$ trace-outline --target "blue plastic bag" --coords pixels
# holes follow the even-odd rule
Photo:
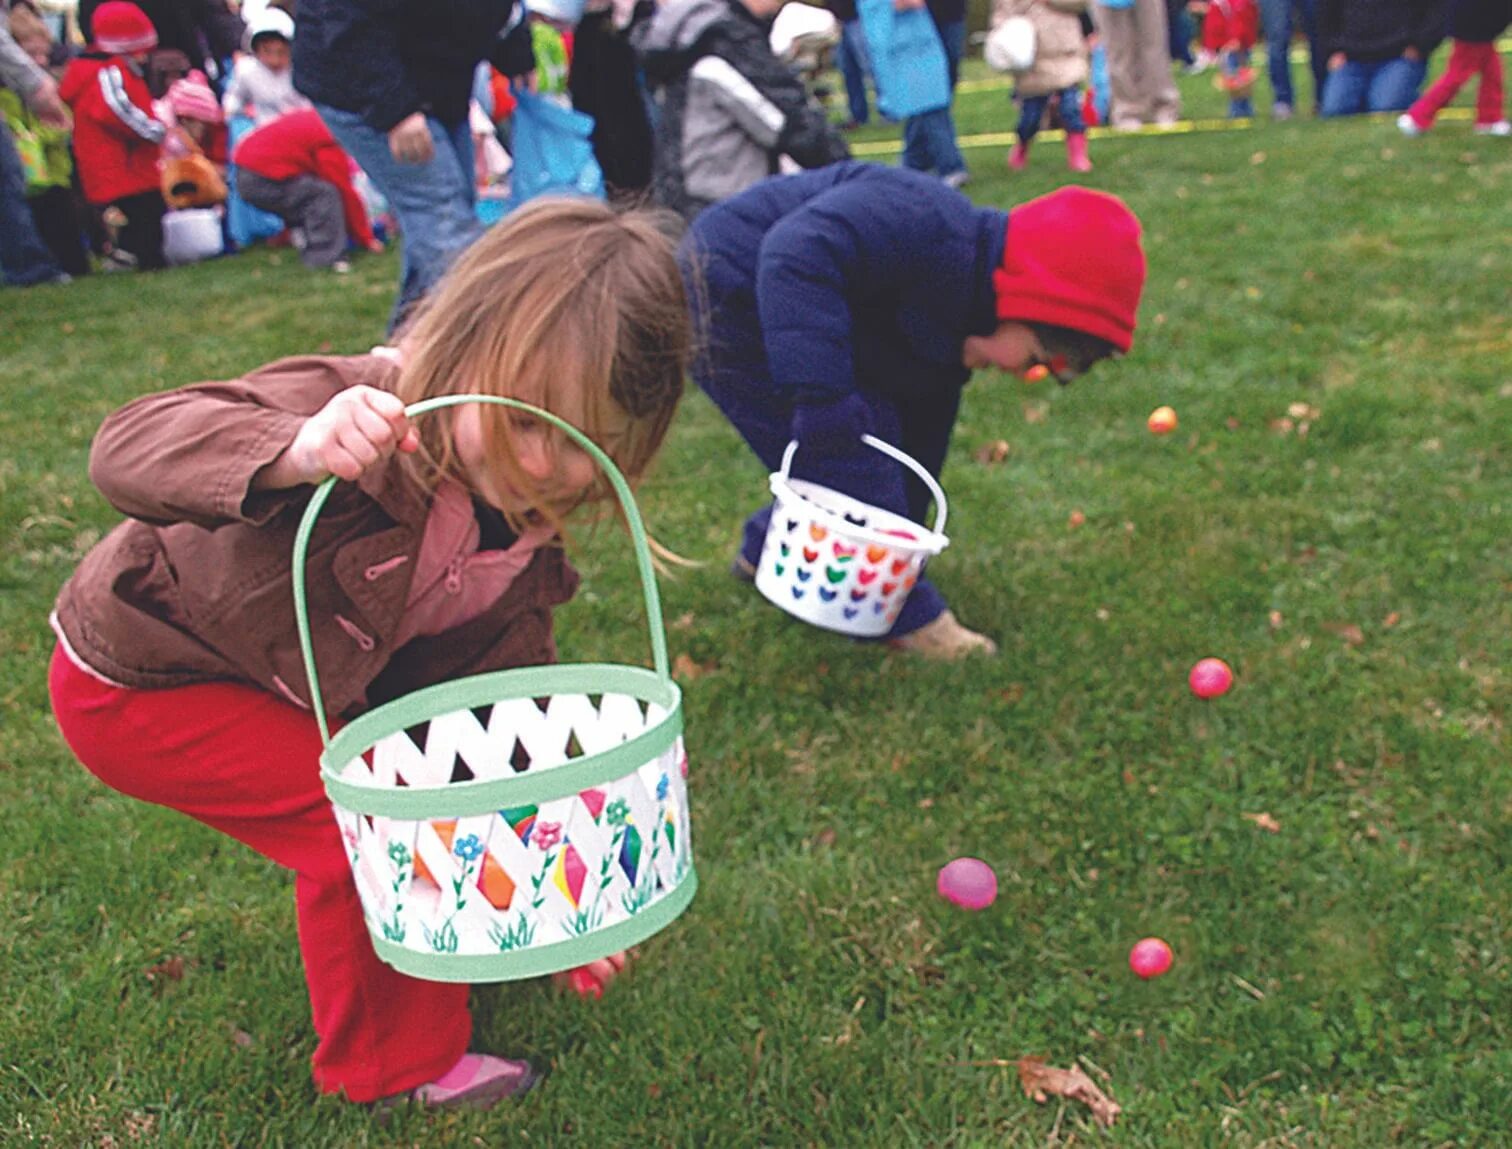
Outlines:
[[[895,11],[892,0],[859,0],[858,10],[871,58],[880,112],[889,119],[900,120],[948,107],[951,101],[947,60],[936,25],[926,8]]]
[[[236,171],[234,165],[228,165],[226,180],[228,190],[226,226],[231,239],[238,248],[244,248],[256,241],[270,238],[284,230],[285,224],[278,215],[252,206],[240,197],[236,190]],[[255,127],[253,121],[248,116],[232,116],[228,124],[228,153],[232,151],[237,143]]]
[[[594,155],[590,138],[594,127],[592,117],[525,90],[516,90],[517,106],[511,116],[511,145],[513,165],[510,172],[510,209],[543,194],[572,194],[603,199],[605,192],[602,172]]]

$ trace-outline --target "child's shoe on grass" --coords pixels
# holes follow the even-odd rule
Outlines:
[[[992,640],[963,626],[950,610],[946,610],[933,621],[907,635],[887,640],[890,648],[937,661],[953,661],[975,654],[996,655],[998,648]]]
[[[1489,123],[1478,123],[1474,125],[1473,130],[1474,134],[1487,136],[1502,137],[1512,136],[1512,123],[1504,119]]]
[[[1422,135],[1427,131],[1427,127],[1421,124],[1408,112],[1404,112],[1396,119],[1396,125],[1403,134],[1410,137],[1417,137]]]
[[[485,1054],[467,1053],[451,1069],[434,1081],[420,1086],[406,1094],[400,1095],[380,1103],[380,1108],[390,1108],[407,1100],[428,1108],[487,1109],[505,1099],[523,1094],[537,1082],[538,1076],[528,1062],[500,1058]]]
[[[730,575],[739,581],[747,583],[754,583],[757,571],[756,566],[749,561],[742,553],[737,552],[730,566]]]
[[[1079,173],[1091,172],[1093,166],[1088,155],[1087,139],[1085,133],[1068,133],[1066,137],[1067,163],[1069,170]]]
[[[1027,166],[1028,145],[1025,141],[1019,140],[1014,145],[1007,158],[1007,167],[1013,171],[1021,171]]]

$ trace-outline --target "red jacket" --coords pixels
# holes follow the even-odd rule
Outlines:
[[[1228,44],[1235,42],[1244,50],[1253,50],[1258,38],[1258,7],[1254,0],[1210,0],[1202,27],[1202,42],[1205,49],[1214,53],[1222,52]]]
[[[74,119],[73,142],[83,192],[90,203],[100,205],[160,188],[159,160],[166,127],[154,117],[147,84],[124,57],[89,53],[70,61],[60,84],[60,96],[71,107]]]
[[[348,236],[360,246],[369,246],[374,238],[364,205],[350,179],[351,162],[314,109],[301,109],[284,114],[254,129],[241,139],[232,153],[232,164],[270,180],[285,181],[301,176],[313,176],[334,185],[341,195]]]

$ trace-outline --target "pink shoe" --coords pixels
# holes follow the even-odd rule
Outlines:
[[[487,1109],[502,1100],[523,1094],[537,1082],[538,1076],[528,1062],[499,1058],[484,1054],[468,1053],[463,1056],[453,1068],[434,1081],[420,1086],[404,1096],[390,1100],[401,1101],[407,1099],[425,1107],[446,1108]]]
[[[1070,170],[1074,172],[1083,173],[1091,171],[1093,166],[1088,155],[1087,139],[1085,133],[1068,133],[1066,137],[1067,163]]]
[[[1013,147],[1007,159],[1007,165],[1010,170],[1017,171],[1023,170],[1027,166],[1028,144],[1020,139]]]
[[[583,998],[600,999],[609,983],[624,969],[628,959],[623,951],[554,976],[558,985],[564,986]]]

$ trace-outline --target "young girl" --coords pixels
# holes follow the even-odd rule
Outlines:
[[[1475,135],[1512,136],[1512,126],[1504,112],[1503,68],[1496,42],[1512,20],[1512,4],[1505,0],[1450,0],[1447,28],[1452,40],[1451,53],[1445,73],[1397,119],[1398,128],[1406,135],[1419,136],[1430,129],[1439,113],[1472,78],[1479,76],[1474,126]]]
[[[1015,74],[1015,88],[1021,104],[1017,133],[1018,139],[1006,160],[1010,170],[1019,171],[1026,167],[1030,145],[1040,129],[1045,110],[1054,99],[1066,134],[1067,167],[1076,172],[1089,172],[1092,166],[1088,155],[1086,129],[1082,114],[1081,85],[1089,78],[1088,49],[1080,18],[1086,7],[1085,0],[997,0],[992,11],[995,26],[1016,15],[1029,19],[1035,29],[1035,56],[1032,68]]]
[[[53,621],[59,639],[49,672],[54,711],[67,742],[89,770],[119,791],[190,814],[294,871],[300,944],[318,1041],[313,1060],[317,1087],[359,1102],[408,1097],[425,1104],[485,1104],[528,1088],[535,1076],[528,1064],[469,1052],[468,987],[412,979],[381,963],[370,945],[342,841],[318,776],[320,741],[310,709],[292,608],[290,563],[296,526],[314,483],[339,476],[307,558],[313,633],[330,718],[342,721],[424,685],[491,670],[553,661],[552,609],[572,596],[578,580],[555,541],[566,515],[609,491],[588,456],[549,425],[502,406],[463,405],[408,422],[404,406],[434,395],[481,392],[518,398],[556,413],[597,441],[633,483],[661,445],[679,397],[690,340],[685,295],[669,239],[655,219],[584,200],[549,200],[518,212],[466,252],[396,344],[361,356],[288,358],[229,382],[202,384],[139,399],[108,418],[92,447],[91,477],[127,518],[90,553],[60,593]]]

